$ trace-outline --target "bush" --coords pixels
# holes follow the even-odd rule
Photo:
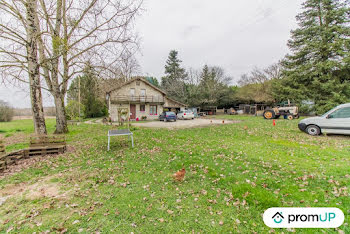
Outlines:
[[[144,121],[147,120],[147,116],[142,116],[141,119],[142,120]]]
[[[93,118],[106,116],[108,114],[108,110],[105,103],[102,101],[94,97],[89,97],[86,101],[83,100],[82,103],[85,107],[84,117],[87,118]]]
[[[72,101],[69,101],[67,106],[66,107],[66,111],[67,119],[72,120],[78,119],[79,117],[79,106],[80,104],[80,109],[81,115],[80,117],[84,116],[84,113],[85,109],[84,105],[77,103],[79,102],[75,101],[71,100]]]
[[[14,113],[13,108],[12,108],[8,105],[9,104],[5,102],[0,100],[0,122],[7,122],[11,121],[14,115]]]

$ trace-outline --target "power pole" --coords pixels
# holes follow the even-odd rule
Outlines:
[[[80,90],[80,76],[78,76],[78,101],[79,105],[78,106],[79,117],[79,121],[80,123],[81,113],[81,106],[80,108],[81,103],[81,99],[80,95],[81,97]]]

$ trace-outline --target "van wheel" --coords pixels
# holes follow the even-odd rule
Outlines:
[[[315,125],[309,125],[306,129],[306,133],[310,134],[308,135],[316,136],[321,134],[321,131],[319,127]]]

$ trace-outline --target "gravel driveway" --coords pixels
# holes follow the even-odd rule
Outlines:
[[[225,120],[223,124],[223,120],[213,119],[207,119],[197,118],[199,119],[189,120],[178,120],[175,122],[152,121],[151,122],[143,123],[141,123],[133,122],[132,125],[135,126],[139,127],[160,128],[176,129],[179,128],[189,128],[207,126],[212,125],[227,124],[231,124],[241,122],[239,121]]]

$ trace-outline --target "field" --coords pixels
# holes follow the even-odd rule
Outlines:
[[[132,149],[126,137],[112,138],[111,151],[107,152],[107,131],[112,126],[92,125],[84,124],[77,126],[70,126],[70,131],[67,135],[69,152],[55,157],[47,157],[14,174],[0,177],[0,197],[8,197],[0,207],[0,232],[66,232],[96,232],[105,233],[114,232],[131,233],[189,232],[212,233],[266,233],[272,230],[262,222],[262,214],[267,208],[280,206],[293,207],[338,207],[345,213],[345,223],[338,229],[297,229],[298,233],[312,233],[324,231],[326,233],[350,233],[350,199],[349,195],[350,175],[350,137],[334,136],[311,137],[299,131],[297,127],[298,121],[277,120],[274,127],[271,122],[258,117],[219,116],[218,118],[227,118],[242,121],[234,124],[178,130],[140,128],[132,127],[136,147]],[[26,146],[26,138],[32,131],[31,120],[17,120],[11,123],[0,123],[0,132],[6,139],[8,151]],[[184,167],[188,170],[184,182],[180,183],[172,181],[171,174]],[[50,132],[54,130],[54,120],[48,120],[47,124]],[[274,229],[275,232],[291,232],[296,230]]]

